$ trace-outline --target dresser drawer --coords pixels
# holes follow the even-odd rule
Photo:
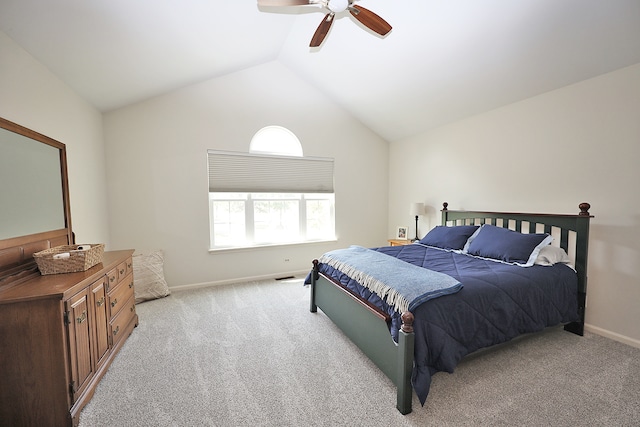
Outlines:
[[[129,273],[129,275],[120,280],[117,285],[109,290],[107,299],[109,304],[110,314],[110,318],[113,319],[119,312],[128,300],[133,297],[134,293],[133,280],[133,275]]]
[[[130,298],[122,303],[122,308],[114,318],[110,321],[110,333],[112,345],[115,346],[116,344],[123,336],[127,326],[134,317],[136,313],[135,310],[135,305],[134,298],[132,295]]]
[[[107,272],[107,276],[108,280],[107,284],[107,290],[113,289],[119,282],[124,280],[133,271],[132,258],[130,257],[124,261],[118,264],[117,267],[112,269]]]
[[[118,270],[117,268],[113,268],[106,273],[107,279],[107,283],[106,290],[109,291],[115,287],[118,283]]]
[[[118,280],[123,280],[126,276],[132,272],[132,258],[128,258],[127,260],[121,263],[117,266],[118,278]]]

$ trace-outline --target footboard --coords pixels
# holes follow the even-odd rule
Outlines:
[[[409,312],[402,314],[403,326],[399,332],[397,345],[392,339],[389,328],[390,317],[349,290],[335,283],[329,278],[318,272],[318,261],[314,259],[314,266],[312,278],[310,312],[317,312],[318,306],[350,339],[356,345],[393,381],[397,388],[397,409],[403,414],[411,413],[412,395],[411,376],[413,364],[414,345],[413,322],[413,315]]]

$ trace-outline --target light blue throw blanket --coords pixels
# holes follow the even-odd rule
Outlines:
[[[458,292],[463,286],[460,282],[448,275],[411,264],[380,252],[358,246],[352,246],[348,248],[336,250],[325,253],[318,261],[326,264],[346,274],[379,296],[401,313],[412,310],[419,305],[433,298]]]

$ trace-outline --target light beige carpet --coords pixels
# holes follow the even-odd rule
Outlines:
[[[141,321],[99,385],[92,400],[81,413],[80,427],[109,426],[443,426],[515,425],[544,426],[640,426],[640,350],[590,333],[581,337],[553,328],[468,357],[459,365],[454,374],[440,373],[434,375],[430,394],[423,408],[414,396],[413,413],[402,417],[395,408],[395,387],[321,312],[309,313],[309,289],[298,280],[264,281],[175,292],[169,297],[140,304],[137,309]]]

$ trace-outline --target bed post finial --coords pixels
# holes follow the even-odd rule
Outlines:
[[[445,211],[449,210],[447,209],[448,207],[448,202],[443,202],[443,209],[441,210]]]
[[[580,213],[578,214],[581,216],[590,216],[589,210],[591,206],[589,203],[585,202],[579,204]]]
[[[407,311],[402,313],[401,317],[402,323],[401,330],[406,333],[413,333],[414,331],[413,326],[414,320],[414,316],[411,312]]]

